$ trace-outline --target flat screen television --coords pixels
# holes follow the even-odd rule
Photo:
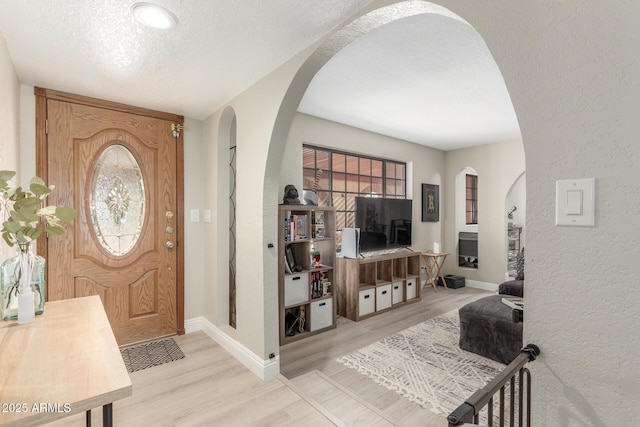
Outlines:
[[[360,250],[363,252],[404,247],[410,246],[412,238],[412,200],[404,199],[372,198],[366,197],[355,197],[355,227],[360,229]]]

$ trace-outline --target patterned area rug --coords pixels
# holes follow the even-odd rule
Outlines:
[[[459,319],[457,309],[416,325],[342,357],[336,360],[348,367],[352,368],[425,408],[446,416],[461,404],[471,394],[485,385],[504,369],[505,365],[463,350],[459,349]]]
[[[136,372],[151,367],[171,362],[185,357],[181,350],[173,338],[169,338],[158,341],[143,344],[128,348],[122,349],[121,352],[126,367],[129,372]]]

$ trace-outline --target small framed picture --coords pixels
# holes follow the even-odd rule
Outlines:
[[[429,184],[422,183],[422,222],[439,222],[439,185]]]

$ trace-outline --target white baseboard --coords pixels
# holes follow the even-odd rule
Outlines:
[[[211,338],[262,380],[267,381],[277,377],[279,374],[279,354],[271,359],[263,360],[258,356],[242,344],[232,338],[202,316],[197,318],[185,320],[185,332],[188,333],[201,330]]]
[[[465,286],[491,291],[493,291],[497,292],[499,287],[499,285],[494,283],[485,282],[473,280],[465,279]]]
[[[189,333],[199,331],[203,329],[202,323],[206,320],[204,317],[198,317],[196,318],[184,320],[186,321],[184,323],[185,333]]]

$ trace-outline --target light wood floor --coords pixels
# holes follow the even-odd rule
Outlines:
[[[357,415],[356,419],[350,421],[347,425],[354,426],[440,426],[447,427],[446,414],[436,414],[404,398],[400,395],[376,383],[367,377],[335,361],[338,357],[361,348],[378,340],[448,311],[457,309],[468,303],[494,293],[468,287],[446,290],[439,287],[437,294],[430,288],[422,289],[422,301],[358,322],[353,322],[347,319],[340,318],[336,329],[281,347],[281,373],[318,401],[332,409],[332,398],[341,389],[369,406],[369,412],[360,411],[353,404],[354,412],[341,415],[342,420],[351,415]],[[341,395],[341,403],[348,399]],[[337,406],[336,411],[343,410]]]
[[[438,294],[425,288],[422,301],[357,323],[341,318],[336,329],[280,348],[281,376],[268,382],[262,381],[202,332],[197,332],[175,337],[186,358],[168,364],[132,373],[133,397],[114,403],[114,425],[127,427],[144,426],[365,426],[446,426],[445,417],[426,410],[352,370],[335,362],[335,358],[396,332],[485,296],[488,292],[470,288],[447,290],[440,288]],[[78,414],[47,425],[51,427],[84,426],[85,415]],[[102,425],[100,408],[93,411],[93,425]]]

